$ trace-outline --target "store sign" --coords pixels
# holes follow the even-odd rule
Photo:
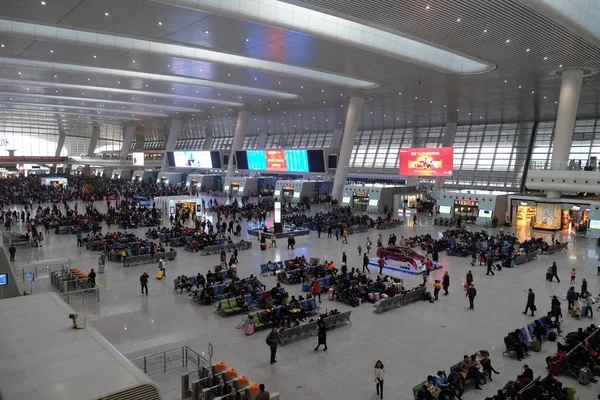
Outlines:
[[[363,191],[364,192],[355,192],[354,195],[356,197],[368,197],[368,193]]]
[[[453,147],[444,147],[440,148],[423,148],[399,149],[399,175],[414,176],[452,176],[453,162]]]

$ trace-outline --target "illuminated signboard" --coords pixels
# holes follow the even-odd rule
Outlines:
[[[408,148],[399,150],[399,175],[410,176],[452,176],[453,162],[453,147],[445,147],[443,148]]]

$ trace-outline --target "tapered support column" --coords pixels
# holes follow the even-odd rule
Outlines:
[[[89,156],[93,156],[95,150],[100,136],[100,128],[98,125],[94,125],[92,129],[92,134],[88,149],[87,155]]]
[[[457,122],[448,122],[445,127],[444,132],[444,136],[442,140],[442,147],[453,147],[454,139],[456,131],[457,126]],[[435,181],[434,190],[438,191],[442,189],[445,177],[436,177]]]
[[[236,151],[241,150],[244,142],[247,129],[248,121],[250,116],[250,112],[246,111],[240,111],[238,115],[235,131],[230,154],[226,177],[229,178],[234,176],[236,167],[233,163]]]
[[[562,78],[555,130],[551,163],[551,167],[557,169],[566,169],[572,143],[574,129],[581,90],[584,70],[580,69],[567,69],[562,72]],[[547,197],[552,198],[559,198],[562,193],[558,191],[547,191]]]
[[[349,167],[349,163],[355,140],[356,134],[359,126],[362,111],[365,100],[361,97],[351,97],[348,109],[343,136],[341,142],[338,163],[336,170],[332,194],[332,198],[341,202],[344,186],[347,178]]]
[[[182,120],[172,120],[171,123],[167,139],[165,148],[166,152],[170,152],[174,151],[180,132],[182,124]],[[168,165],[167,154],[163,158],[163,163],[161,171],[165,171],[168,169]]]
[[[123,133],[123,142],[122,147],[120,153],[120,158],[123,160],[127,159],[131,146],[134,136],[135,131],[135,127],[132,125],[127,125]]]

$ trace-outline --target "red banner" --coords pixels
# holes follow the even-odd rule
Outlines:
[[[59,163],[68,161],[68,157],[40,156],[0,156],[0,163],[31,163],[35,164],[52,163]]]
[[[445,147],[443,148],[414,148],[400,149],[399,154],[399,175],[408,176],[452,176],[453,164],[453,147]]]
[[[267,170],[270,171],[283,171],[283,172],[287,171],[287,167],[286,163],[285,152],[284,150],[265,150]]]

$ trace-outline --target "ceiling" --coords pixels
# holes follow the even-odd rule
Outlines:
[[[232,136],[238,109],[251,110],[248,134],[329,131],[343,127],[349,95],[367,96],[361,123],[363,129],[439,125],[453,119],[461,124],[555,119],[560,82],[552,73],[560,68],[600,66],[600,49],[577,34],[564,21],[560,24],[527,6],[528,0],[298,0],[283,2],[276,0],[78,0],[3,0],[0,4],[0,127],[47,127],[78,135],[96,125],[106,126],[133,123],[154,138],[166,134],[171,119],[183,119],[195,135]],[[305,7],[289,13],[324,12],[322,24],[362,24],[363,37],[351,33],[335,37],[322,26],[284,17],[293,4]],[[579,117],[597,117],[599,113],[600,76],[596,75],[584,79],[579,109]],[[482,73],[448,71],[444,65],[430,65],[414,47],[417,42],[429,47],[423,50],[480,68]],[[273,5],[273,18],[260,6]],[[256,13],[241,8],[256,5]]]

